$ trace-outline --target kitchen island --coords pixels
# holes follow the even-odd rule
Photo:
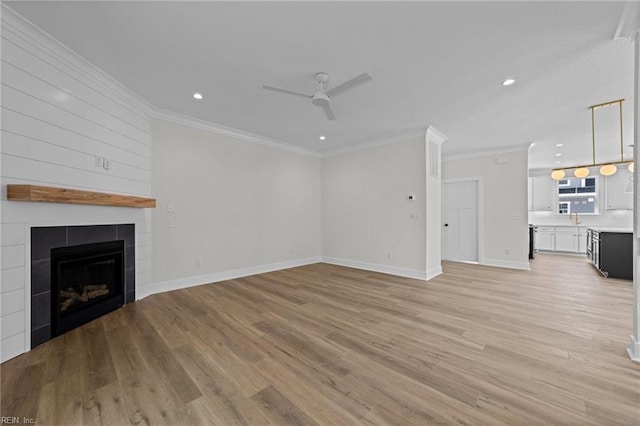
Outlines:
[[[633,232],[631,228],[602,227],[589,227],[587,230],[587,257],[598,270],[606,277],[633,280]]]

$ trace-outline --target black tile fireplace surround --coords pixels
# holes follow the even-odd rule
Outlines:
[[[54,278],[52,274],[52,251],[60,253],[74,253],[73,247],[88,245],[94,245],[103,248],[106,244],[95,244],[110,242],[124,246],[124,255],[120,256],[123,262],[124,273],[122,277],[123,287],[120,301],[113,299],[110,303],[116,307],[131,302],[135,300],[135,224],[130,224],[110,225],[31,227],[31,349],[49,340],[64,331],[57,333],[53,327],[56,320],[52,315],[54,305],[52,287]],[[95,300],[103,298],[105,282],[92,286],[80,299],[84,300],[98,295]],[[112,310],[114,306],[103,309]],[[112,283],[108,284],[111,292]],[[87,315],[88,319],[93,315]]]

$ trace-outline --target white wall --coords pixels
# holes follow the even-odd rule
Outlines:
[[[425,136],[421,135],[406,140],[324,158],[322,164],[322,261],[424,279],[426,275],[426,167]],[[410,193],[417,197],[414,201],[407,200]]]
[[[457,180],[480,176],[482,188],[482,211],[483,221],[480,225],[484,239],[480,249],[481,254],[480,263],[496,266],[528,269],[528,223],[527,219],[528,207],[527,200],[528,158],[526,148],[516,152],[486,155],[480,154],[474,157],[457,159],[443,158],[442,179],[444,184],[447,180]],[[497,158],[508,162],[497,165]],[[509,255],[504,251],[508,249]]]
[[[152,276],[153,292],[167,289],[216,281],[228,278],[319,261],[321,238],[321,203],[320,158],[292,152],[250,142],[218,133],[158,119],[152,122],[153,156],[152,189],[158,201],[158,208],[152,213],[153,253]],[[168,212],[168,204],[173,204],[174,212]],[[200,266],[196,267],[196,259],[200,259]],[[171,220],[175,227],[167,226]]]
[[[141,209],[6,201],[6,183],[37,184],[146,196],[150,196],[150,158],[149,117],[146,105],[132,94],[77,56],[24,21],[4,6],[2,12],[2,133],[1,270],[1,360],[6,361],[30,348],[30,297],[29,238],[31,226],[121,223],[136,223],[136,291],[149,283],[150,253],[148,211]],[[111,159],[112,168],[108,171],[95,166],[95,155]]]

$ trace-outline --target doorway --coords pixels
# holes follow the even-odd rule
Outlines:
[[[479,251],[479,196],[480,184],[479,180],[466,180],[462,181],[455,181],[443,182],[442,239],[442,260],[479,263],[480,259]]]

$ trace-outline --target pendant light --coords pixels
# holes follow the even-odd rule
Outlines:
[[[616,165],[612,164],[604,164],[599,170],[600,174],[604,176],[610,176],[616,173],[617,169]]]
[[[622,164],[629,163],[628,170],[633,173],[634,167],[633,160],[624,160],[624,156],[622,110],[623,99],[590,106],[591,113],[592,135],[592,163],[590,164],[554,169],[551,174],[552,179],[557,180],[564,179],[566,175],[566,171],[573,169],[574,176],[578,178],[584,178],[590,175],[590,167],[599,167],[599,173],[603,176],[611,176],[618,171],[617,164]],[[620,161],[612,162],[596,163],[595,152],[596,152],[595,129],[595,110],[616,105],[616,103],[619,107],[620,146]]]
[[[589,168],[585,167],[579,167],[574,170],[574,176],[578,178],[583,178],[587,177],[590,173],[590,172]]]

